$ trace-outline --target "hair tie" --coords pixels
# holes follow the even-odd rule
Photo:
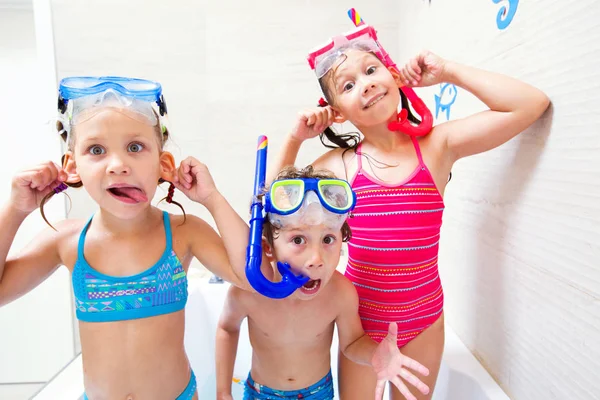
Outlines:
[[[175,189],[175,187],[173,183],[170,183],[167,196],[166,199],[167,203],[172,203]]]
[[[53,189],[53,191],[56,193],[54,194],[58,194],[67,189],[69,187],[63,182],[61,182],[58,186]]]

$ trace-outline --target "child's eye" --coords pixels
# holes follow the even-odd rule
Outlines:
[[[93,155],[101,155],[105,153],[106,152],[104,148],[101,146],[97,145],[93,145],[88,148],[88,152]]]
[[[343,88],[344,91],[348,91],[352,89],[354,87],[354,83],[353,82],[349,82],[345,84]]]
[[[129,152],[134,152],[134,153],[142,151],[142,150],[144,147],[145,146],[140,143],[136,143],[138,142],[129,144],[128,149]]]
[[[377,69],[376,66],[371,66],[367,68],[366,73],[368,75],[369,75],[373,74],[376,70]]]
[[[301,245],[306,243],[306,239],[304,237],[298,236],[296,236],[292,238],[292,242],[297,245]]]
[[[336,239],[334,236],[330,235],[329,235],[324,238],[323,239],[323,243],[329,245],[334,243]]]

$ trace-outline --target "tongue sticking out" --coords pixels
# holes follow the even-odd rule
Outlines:
[[[147,197],[140,189],[132,187],[121,187],[119,188],[111,188],[110,191],[117,196],[131,199],[137,202],[144,202],[148,201]]]

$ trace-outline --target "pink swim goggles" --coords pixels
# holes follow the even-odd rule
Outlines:
[[[324,45],[311,52],[308,56],[308,62],[318,79],[322,78],[335,65],[337,61],[349,48],[374,53],[386,67],[399,70],[388,54],[380,44],[377,37],[376,30],[372,27],[366,24],[354,9],[350,9],[347,14],[355,24],[356,28],[342,35],[334,37]],[[389,124],[388,129],[392,131],[398,131],[413,136],[423,136],[429,133],[433,125],[433,117],[430,111],[423,102],[410,87],[404,86],[400,88],[411,103],[414,109],[421,118],[421,123],[416,126],[408,122],[408,110],[402,109],[398,116],[398,120]]]

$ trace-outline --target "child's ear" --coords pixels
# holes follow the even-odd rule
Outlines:
[[[273,281],[277,280],[280,275],[279,274],[276,265],[275,267],[276,258],[274,254],[273,248],[264,237],[262,239],[263,257],[263,261],[261,265],[261,270],[264,275],[268,280]],[[266,263],[264,262],[264,258],[266,258],[268,262]]]
[[[337,123],[343,123],[348,120],[347,119],[347,118],[340,113],[340,111],[339,111],[333,107],[330,108],[332,109],[334,116],[334,122]]]
[[[269,243],[266,238],[262,237],[262,244],[263,252],[267,258],[269,262],[273,263],[272,262],[276,261],[274,254],[273,248]]]
[[[402,77],[400,75],[399,71],[394,67],[388,67],[388,69],[392,75],[395,82],[398,88],[405,86],[405,84]]]
[[[63,157],[62,169],[66,172],[68,176],[65,182],[73,184],[81,182],[80,176],[77,172],[77,167],[72,151],[67,151]]]
[[[159,163],[160,161],[160,178],[166,181],[171,182],[173,181],[176,171],[174,156],[169,152],[165,151],[160,154]]]

